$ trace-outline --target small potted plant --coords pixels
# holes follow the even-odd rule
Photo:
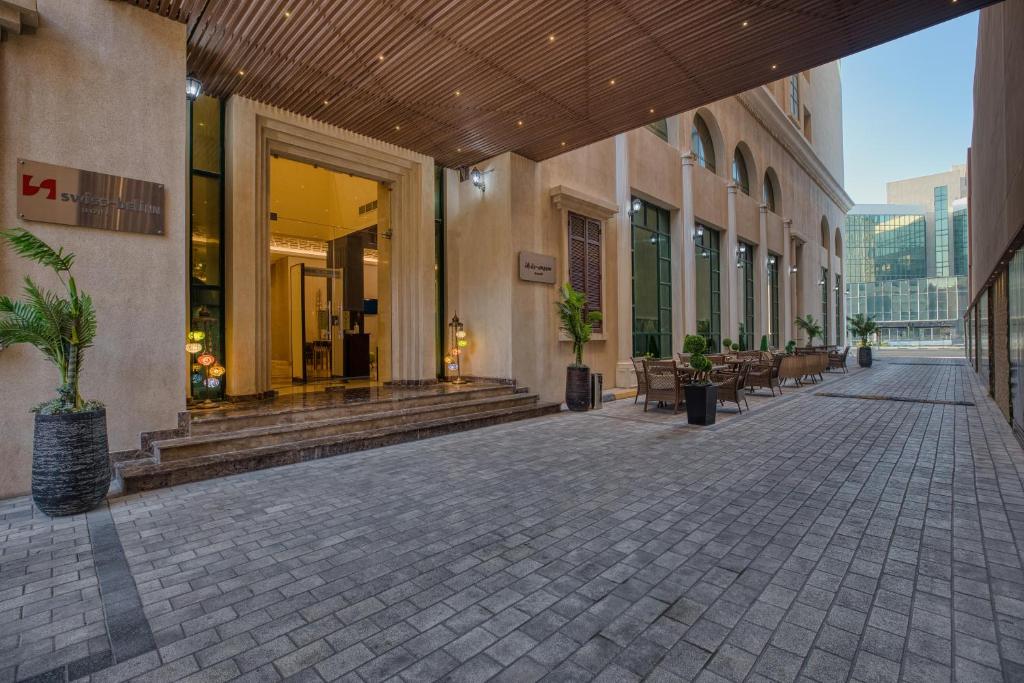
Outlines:
[[[813,318],[812,314],[808,314],[802,318],[798,316],[794,322],[797,328],[804,332],[808,336],[807,348],[813,347],[813,342],[815,338],[823,338],[823,328],[821,324]]]
[[[858,365],[863,368],[867,368],[871,367],[873,362],[871,345],[869,338],[878,331],[878,326],[872,317],[868,317],[861,313],[855,315],[847,318],[850,332],[856,337],[860,339],[858,351]]]
[[[684,340],[684,351],[689,354],[689,364],[693,372],[689,382],[684,385],[684,392],[688,424],[711,425],[715,423],[717,404],[717,386],[710,382],[709,377],[712,366],[711,361],[703,354],[707,349],[707,343],[705,337],[698,335],[687,335]]]
[[[722,339],[722,352],[725,353],[731,350],[733,345],[732,339],[727,337]]]
[[[86,512],[97,506],[106,496],[111,478],[105,410],[101,403],[83,400],[79,390],[80,375],[85,350],[91,346],[96,334],[97,321],[91,298],[79,291],[70,272],[75,255],[53,249],[28,231],[15,229],[0,232],[0,240],[6,241],[20,256],[52,269],[66,289],[62,294],[42,289],[29,277],[25,278],[23,301],[0,295],[0,347],[26,343],[35,346],[58,369],[60,380],[56,398],[34,407],[35,417],[31,482],[34,502],[48,516],[61,516]]]
[[[760,352],[769,352],[769,343],[767,335],[762,335],[760,343]]]
[[[789,340],[785,346],[785,352],[790,355],[794,354],[796,349],[797,343],[793,340]]]
[[[560,321],[560,328],[569,338],[572,343],[575,362],[567,368],[565,399],[567,407],[573,411],[586,411],[590,406],[591,381],[589,368],[584,364],[582,356],[584,346],[591,338],[594,324],[602,320],[601,312],[586,310],[586,298],[584,294],[575,290],[570,283],[564,283],[560,292],[560,297],[556,304]]]

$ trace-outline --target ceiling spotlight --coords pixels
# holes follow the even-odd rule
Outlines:
[[[616,83],[615,79],[611,79],[609,82],[609,85],[614,86]]]
[[[548,38],[549,42],[551,43],[555,42],[555,36],[554,34],[550,34]]]
[[[379,62],[383,62],[385,58],[383,54],[378,54],[377,58]]]
[[[202,92],[202,82],[192,74],[189,74],[186,78],[186,96],[188,101],[193,102],[199,97]]]
[[[401,130],[400,125],[395,125],[395,129],[396,131],[400,131]]]
[[[748,27],[749,23],[749,21],[743,21],[742,23],[742,27]]]
[[[241,69],[236,73],[240,76],[245,76],[245,71]]]
[[[524,124],[525,123],[521,120],[518,120],[516,125],[521,128]]]
[[[772,64],[771,67],[772,70],[777,70],[777,64]]]

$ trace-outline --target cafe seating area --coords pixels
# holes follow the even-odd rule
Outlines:
[[[850,346],[797,347],[791,354],[781,351],[739,351],[704,355],[712,364],[709,381],[717,387],[717,399],[720,407],[735,407],[735,414],[740,415],[750,407],[749,397],[772,398],[782,396],[786,387],[792,388],[815,384],[824,381],[826,373],[847,373]],[[675,414],[686,412],[684,386],[692,381],[695,373],[689,362],[689,354],[679,353],[673,358],[658,358],[639,356],[631,358],[636,378],[637,390],[634,405],[642,404],[644,413],[657,408]]]

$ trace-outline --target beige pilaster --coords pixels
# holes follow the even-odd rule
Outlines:
[[[770,315],[768,289],[769,285],[767,261],[768,257],[767,240],[767,217],[768,209],[767,205],[762,203],[759,207],[759,243],[753,259],[754,266],[755,294],[757,305],[757,318],[755,322],[755,334],[754,343],[759,346],[761,336],[768,334],[768,323]]]
[[[737,276],[737,250],[738,244],[737,231],[736,199],[739,188],[735,183],[729,183],[727,190],[727,224],[726,239],[721,252],[721,278],[723,309],[721,322],[722,326],[722,338],[731,338],[734,342],[737,338],[740,315],[740,294]]]
[[[633,346],[632,331],[632,263],[631,224],[628,210],[631,202],[631,191],[629,177],[629,149],[626,134],[620,134],[615,137],[615,156],[616,202],[620,209],[615,218],[615,242],[617,253],[616,299],[617,303],[617,343],[616,386],[627,387],[636,385],[636,379],[631,360]]]
[[[694,208],[694,200],[693,177],[695,158],[692,153],[688,152],[682,155],[682,225],[682,264],[683,330],[684,334],[696,334],[696,269],[694,236],[696,228]],[[676,344],[681,346],[681,338]]]
[[[825,314],[828,315],[828,335],[827,344],[835,344],[838,337],[838,332],[836,326],[834,279],[834,248],[835,240],[830,228],[828,236],[827,254],[828,255],[826,281],[825,285],[827,294],[826,299],[827,304]]]
[[[792,219],[784,219],[783,224],[783,244],[782,261],[779,286],[782,292],[781,321],[779,336],[779,347],[784,347],[789,340],[793,339],[793,321],[795,317],[793,310],[793,289],[797,278],[792,271],[793,264],[792,253]]]

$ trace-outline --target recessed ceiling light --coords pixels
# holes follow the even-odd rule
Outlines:
[[[454,93],[455,96],[459,96],[461,95],[461,91],[459,90],[455,90]]]
[[[554,34],[550,34],[548,38],[549,42],[553,43],[554,41],[555,43],[555,36]]]
[[[649,113],[653,114],[655,111],[655,109],[654,108],[650,108],[649,111]]]
[[[561,145],[562,147],[566,146],[567,143],[565,141],[561,141]]]
[[[377,58],[380,62],[384,61],[385,58],[383,54],[378,54]]]
[[[400,129],[400,125],[396,125],[395,128],[396,131],[399,131]]]
[[[772,70],[776,70],[777,68],[777,64],[772,64],[771,67]]]
[[[286,9],[283,13],[284,18],[287,19],[291,17],[291,12],[287,10]]]
[[[240,69],[237,73],[238,73],[239,76],[243,76],[245,75],[245,71]]]
[[[458,147],[457,150],[457,152],[462,152],[462,148],[460,147]]]
[[[608,84],[614,86],[616,83],[615,79],[611,79]]]
[[[525,123],[521,120],[518,120],[517,122],[517,126],[522,127],[524,124]]]
[[[327,106],[328,105],[330,104],[329,100],[325,99],[323,101],[323,105]]]
[[[749,21],[743,21],[742,23],[742,27],[748,27],[749,25]]]

